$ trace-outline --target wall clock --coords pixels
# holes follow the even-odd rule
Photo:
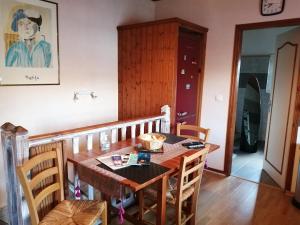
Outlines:
[[[261,13],[263,16],[267,16],[279,14],[284,11],[285,0],[261,0]]]

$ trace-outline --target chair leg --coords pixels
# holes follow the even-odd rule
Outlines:
[[[190,208],[189,211],[190,214],[193,214],[192,218],[190,219],[190,223],[188,224],[193,225],[197,224],[196,223],[196,210],[197,212],[196,208],[197,204],[198,193],[194,193],[191,198],[191,201],[192,203]],[[194,191],[197,192],[199,192],[199,190]]]
[[[176,205],[176,211],[175,215],[176,213],[176,217],[175,224],[177,225],[181,225],[182,210],[182,203],[183,202],[179,201],[178,202]]]
[[[102,195],[101,195],[103,200],[106,201],[106,224],[110,224],[111,220],[111,208],[112,210],[111,201],[111,197],[107,195],[102,193]]]
[[[101,217],[102,225],[107,225],[107,203],[106,202],[102,203],[104,204],[104,208],[102,214],[101,212]]]

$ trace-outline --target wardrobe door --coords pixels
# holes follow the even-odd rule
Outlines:
[[[168,105],[174,108],[175,104],[176,65],[176,61],[178,38],[178,25],[175,23],[155,23],[147,26],[119,27],[118,45],[119,45],[118,67],[119,73],[118,79],[119,89],[119,120],[129,119],[160,114],[162,105]]]
[[[176,110],[176,123],[196,124],[197,120],[197,107],[199,82],[200,63],[200,59],[201,37],[198,33],[186,32],[181,31],[179,37],[178,65],[177,82]]]

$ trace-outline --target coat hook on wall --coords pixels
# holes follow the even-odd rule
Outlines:
[[[79,96],[86,95],[90,96],[92,99],[96,99],[98,97],[94,91],[77,91],[79,92],[74,92],[73,100],[76,101],[80,100],[79,99]]]

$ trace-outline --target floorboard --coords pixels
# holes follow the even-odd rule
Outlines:
[[[198,206],[197,224],[202,225],[300,225],[300,211],[291,205],[291,198],[282,192],[280,189],[265,185],[260,185],[254,182],[247,181],[233,176],[226,177],[206,172],[203,178]]]
[[[278,188],[277,188],[263,184],[259,185],[259,184],[232,176],[228,177],[206,171],[203,177],[197,210],[197,225],[300,225],[300,211],[291,205],[291,198],[285,194]],[[168,218],[174,216],[174,212],[168,206]],[[118,224],[116,217],[111,223],[115,225]],[[147,218],[149,220],[154,221],[154,215]],[[130,225],[129,221],[123,224]],[[172,224],[168,219],[168,224]]]
[[[232,176],[227,177],[207,171],[206,170],[203,177],[197,210],[197,225],[300,225],[300,210],[292,206],[290,197],[282,192],[279,188],[272,187],[264,184],[260,185],[254,182],[249,181]],[[174,212],[168,206],[168,217],[174,217]],[[113,218],[111,224],[115,225],[119,224],[117,218]],[[147,217],[150,220],[155,221],[155,213]],[[129,222],[125,222],[124,225],[129,225]],[[172,224],[169,219],[167,224]]]

